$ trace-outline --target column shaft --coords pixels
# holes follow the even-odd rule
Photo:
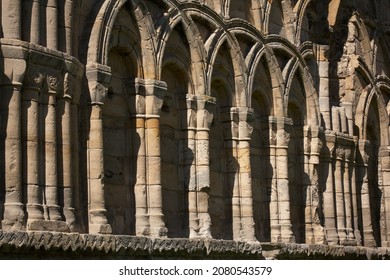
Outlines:
[[[89,174],[88,178],[89,188],[89,232],[93,234],[108,234],[112,233],[111,227],[108,223],[107,216],[107,212],[105,204],[104,181],[104,168],[103,145],[103,135],[102,112],[102,108],[100,104],[93,104],[91,109],[90,126],[90,134],[88,142],[88,168]]]
[[[163,213],[162,210],[162,197],[161,174],[160,140],[160,133],[159,116],[155,115],[149,115],[146,117],[145,132],[145,138],[147,150],[146,152],[147,192],[147,203],[150,227],[150,234],[155,237],[166,236],[167,230],[165,226]]]
[[[326,177],[326,188],[323,194],[323,198],[325,223],[325,227],[327,242],[330,245],[337,245],[339,241],[337,232],[336,227],[335,196],[334,181],[334,175],[333,168],[332,159],[330,156],[325,159],[323,164],[324,166],[323,170],[328,170]]]
[[[21,32],[22,0],[2,0],[1,7],[1,25],[3,33],[4,38],[17,39],[21,39]]]
[[[146,175],[147,170],[146,161],[145,122],[145,117],[142,115],[136,115],[135,118],[136,129],[136,133],[133,137],[133,143],[139,143],[139,148],[137,153],[134,152],[133,155],[136,159],[137,164],[136,171],[136,178],[134,190],[135,194],[135,199],[136,235],[141,236],[146,236],[150,235],[150,228],[148,212],[148,197]]]
[[[345,208],[346,228],[348,243],[348,244],[352,245],[356,245],[355,243],[355,239],[353,229],[353,225],[352,206],[351,187],[349,162],[345,160],[344,167],[344,177],[343,175],[344,183],[344,194]]]
[[[22,105],[21,98],[21,84],[15,84],[4,86],[2,87],[1,116],[6,127],[5,132],[5,151],[4,155],[5,165],[4,169],[5,183],[4,214],[3,215],[2,228],[5,230],[19,230],[24,228],[24,221],[25,217],[23,201],[22,178],[22,158],[21,109]]]
[[[46,14],[46,24],[47,32],[46,36],[47,46],[48,48],[57,50],[58,48],[58,17],[57,0],[49,0],[47,1]]]
[[[27,202],[26,207],[28,215],[27,227],[32,230],[35,228],[34,224],[36,220],[43,220],[42,189],[39,183],[39,171],[40,167],[39,160],[39,137],[38,133],[39,129],[39,107],[38,100],[40,88],[36,87],[37,88],[24,88],[23,91],[23,140],[24,146],[23,150],[28,155],[23,157],[23,166],[26,167],[24,184],[26,191]]]
[[[343,246],[346,242],[347,237],[346,232],[345,210],[344,193],[344,186],[342,160],[341,158],[337,158],[335,164],[335,189],[336,209],[337,223],[337,227],[340,243]]]
[[[63,209],[65,220],[71,228],[75,228],[76,220],[74,198],[74,186],[73,181],[74,173],[74,169],[73,165],[74,161],[72,157],[72,133],[71,129],[72,125],[72,109],[71,100],[68,98],[64,98],[61,100],[63,111],[61,120],[62,136],[62,174],[63,200]]]

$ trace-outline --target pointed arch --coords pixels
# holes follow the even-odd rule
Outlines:
[[[154,52],[155,48],[154,33],[152,20],[146,8],[141,1],[123,0],[110,0],[103,3],[95,19],[91,32],[94,36],[91,37],[88,42],[87,55],[87,66],[96,64],[107,65],[108,55],[111,36],[114,24],[119,12],[124,6],[129,5],[138,25],[138,28],[144,31],[140,32],[141,36],[142,63],[145,70],[144,73],[147,73],[147,77],[143,78],[156,79],[156,64]]]

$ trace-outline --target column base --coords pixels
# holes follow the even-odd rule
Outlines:
[[[112,230],[111,225],[107,224],[89,224],[89,233],[92,234],[112,234]]]
[[[381,243],[381,247],[390,247],[390,241],[382,241]]]
[[[347,230],[346,228],[347,235],[347,239],[348,245],[352,246],[356,246],[357,244],[357,242],[355,238],[353,229],[352,228],[348,228]]]
[[[328,228],[330,229],[325,229],[326,237],[326,241],[328,245],[338,245],[339,243],[339,239],[337,231],[335,228]]]
[[[347,243],[347,238],[346,229],[337,229],[337,231],[339,239],[339,245],[343,245]]]
[[[78,230],[78,227],[76,219],[75,209],[73,208],[63,209],[65,220],[69,227],[72,232]]]
[[[40,204],[27,204],[26,207],[28,215],[28,220],[44,220],[44,209],[42,205]]]
[[[195,213],[194,215],[195,217],[190,218],[189,238],[212,238],[211,231],[211,221],[210,217],[208,213],[201,213],[197,215]]]
[[[30,231],[44,231],[65,232],[70,232],[70,230],[69,226],[66,222],[62,221],[57,221],[37,220],[29,219],[27,222],[27,230]]]
[[[361,234],[359,230],[354,230],[354,234],[356,242],[357,245],[360,246],[362,245],[362,238]]]
[[[281,229],[280,225],[271,225],[271,242],[274,243],[281,243],[282,241],[281,233]]]
[[[365,230],[364,232],[363,230],[364,238],[364,244],[362,244],[366,247],[377,247],[377,245],[373,235],[373,231],[371,230]]]
[[[136,223],[136,236],[150,236],[150,229],[149,220],[149,216],[145,214],[137,214],[135,215]]]
[[[162,214],[152,214],[154,215],[149,215],[150,229],[150,236],[153,237],[167,237],[168,233],[168,229],[165,226],[164,219],[164,215]]]
[[[51,222],[52,221],[60,221],[62,220],[62,216],[60,212],[60,206],[54,205],[49,205],[51,206],[47,206],[48,216]]]
[[[24,230],[25,228],[25,213],[23,209],[23,204],[17,203],[9,204],[5,203],[4,205],[4,209],[3,220],[1,223],[2,225],[2,229],[6,231],[19,230]]]
[[[312,225],[310,224],[305,226],[305,243],[310,245],[314,245],[316,242],[314,233],[314,229]]]
[[[281,232],[282,242],[285,243],[295,243],[296,241],[295,236],[293,234],[292,230],[292,226],[291,224],[287,224],[285,225],[281,225]]]
[[[306,226],[306,244],[312,244],[310,245],[321,244],[325,244],[327,243],[326,240],[324,228],[320,225],[316,224],[312,225],[311,224],[308,226]]]

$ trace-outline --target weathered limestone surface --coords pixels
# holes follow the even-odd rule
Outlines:
[[[165,255],[190,254],[194,257],[313,258],[319,257],[342,258],[387,258],[390,245],[390,4],[385,0],[368,1],[250,0],[112,0],[20,1],[2,0],[0,7],[0,207],[1,251],[16,246],[11,236],[32,244],[36,238],[53,238],[60,243],[36,245],[51,254],[54,248],[61,248],[63,257],[71,251],[61,245],[62,238],[70,238],[81,250],[94,251],[95,242],[102,242],[102,253],[117,258],[122,244],[148,244],[130,254],[135,258],[138,253],[147,258]]]

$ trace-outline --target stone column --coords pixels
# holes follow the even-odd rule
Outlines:
[[[337,224],[337,228],[340,244],[343,245],[347,244],[347,236],[346,227],[345,212],[344,189],[343,167],[344,153],[344,148],[337,143],[336,146],[335,173],[335,190],[336,210]]]
[[[82,211],[81,200],[81,190],[80,185],[79,164],[79,122],[78,118],[79,112],[79,107],[81,91],[81,81],[84,74],[84,68],[82,64],[76,60],[72,58],[72,62],[68,61],[67,66],[68,71],[72,74],[71,82],[68,88],[71,92],[71,110],[70,114],[71,118],[70,123],[71,130],[70,131],[70,139],[72,167],[71,176],[70,174],[73,194],[73,203],[75,210],[75,224],[70,226],[70,231],[82,231],[85,227],[84,222],[83,224],[84,219],[82,215],[87,215]],[[65,92],[67,90],[65,85]]]
[[[305,230],[306,228],[306,244],[322,244],[326,243],[325,238],[324,230],[320,223],[320,195],[319,186],[319,175],[320,151],[322,147],[322,143],[320,139],[320,127],[312,127],[307,130],[308,132],[308,136],[306,141],[311,141],[305,145],[305,150],[311,148],[306,152],[309,152],[308,164],[307,168],[309,176],[309,183],[307,191],[307,195],[305,213],[305,218],[307,216]]]
[[[331,129],[330,107],[329,92],[329,62],[327,57],[329,50],[329,45],[317,45],[317,60],[318,64],[319,82],[319,104],[321,113],[323,117],[324,124],[326,129]]]
[[[327,243],[330,245],[336,245],[339,243],[339,239],[338,234],[336,228],[336,209],[335,202],[334,169],[333,158],[335,147],[336,138],[334,133],[331,131],[326,131],[325,136],[328,153],[326,155],[323,160],[325,165],[327,165],[327,167],[324,166],[324,170],[327,169],[328,171],[325,184],[326,189],[323,193],[323,202],[324,206],[323,208],[325,220],[325,228]]]
[[[0,62],[4,67],[4,72],[0,76],[0,84],[1,88],[0,103],[1,127],[5,127],[2,130],[2,141],[4,144],[4,177],[5,189],[4,200],[4,209],[2,225],[2,230],[20,230],[25,228],[25,216],[23,200],[22,179],[22,137],[21,126],[22,111],[21,89],[26,69],[25,59],[27,54],[27,50],[21,46],[8,45],[5,43],[1,45],[1,51],[4,57],[0,57]],[[8,7],[4,5],[11,5],[11,1],[3,1],[3,9]],[[19,2],[13,2],[16,6]],[[8,12],[12,13],[12,10]]]
[[[41,21],[40,23],[41,15],[40,17],[41,11],[41,0],[27,0],[23,2],[23,6],[22,13],[23,21],[22,36],[23,40],[28,41],[35,44],[40,44],[40,27]]]
[[[209,132],[213,116],[211,112],[212,112],[215,105],[215,100],[209,96],[205,96],[196,100],[196,108],[197,110],[195,119],[196,125],[195,137],[192,144],[192,132],[188,134],[189,147],[194,146],[194,165],[191,166],[191,176],[195,179],[190,181],[195,183],[195,185],[190,184],[189,189],[189,212],[190,219],[189,223],[190,229],[190,238],[200,237],[203,238],[211,238],[211,220],[209,212],[208,194],[210,189],[209,149]]]
[[[1,5],[1,25],[3,33],[4,38],[17,39],[21,39],[21,34],[22,12],[22,0],[2,0]]]
[[[298,179],[302,182],[303,187],[301,192],[306,192],[306,200],[301,202],[305,203],[303,204],[304,209],[305,239],[305,243],[310,244],[315,244],[314,229],[314,225],[315,213],[313,197],[316,186],[313,184],[318,183],[318,175],[314,165],[311,162],[311,151],[312,145],[311,128],[307,126],[303,126],[303,156],[304,174],[307,174],[307,177]],[[314,146],[317,143],[313,143]],[[314,157],[318,157],[315,154]],[[318,199],[318,192],[317,197]]]
[[[356,175],[357,171],[356,159],[357,139],[355,136],[354,141],[354,145],[351,156],[349,167],[351,174],[351,194],[352,202],[353,220],[353,224],[354,234],[356,242],[356,245],[361,246],[362,244],[362,239],[361,234],[359,228],[358,204],[357,195]]]
[[[370,151],[369,142],[365,140],[359,140],[359,148],[360,154],[362,158],[362,162],[359,168],[359,172],[362,178],[362,182],[360,182],[361,186],[361,199],[363,230],[363,234],[364,246],[371,247],[376,247],[376,242],[374,238],[372,224],[370,199],[369,195],[368,172],[369,153]]]
[[[57,124],[56,109],[56,100],[59,89],[59,78],[56,73],[55,75],[50,74],[46,76],[46,79],[48,90],[43,92],[44,128],[44,149],[45,153],[44,157],[45,171],[45,186],[44,199],[46,200],[47,212],[46,220],[57,221],[61,221],[62,217],[60,213],[60,209],[58,197],[59,193],[58,187],[57,158],[57,132],[56,128]]]
[[[288,175],[288,146],[290,139],[290,135],[289,130],[291,129],[292,123],[290,119],[282,118],[275,118],[276,130],[276,144],[275,151],[276,173],[276,184],[278,204],[278,212],[280,231],[281,238],[280,242],[291,243],[295,242],[295,238],[292,231],[291,218],[290,212],[291,210],[290,203],[290,199]],[[271,233],[271,237],[275,234]],[[271,194],[271,200],[273,197]]]
[[[58,48],[58,13],[57,0],[49,0],[47,1],[46,14],[46,26],[47,30],[46,37],[46,44],[48,48],[57,50]]]
[[[225,146],[227,150],[227,188],[232,191],[229,193],[231,201],[226,200],[226,203],[232,203],[232,231],[234,240],[247,240],[251,241],[255,240],[252,201],[252,197],[250,165],[250,148],[249,141],[251,133],[247,123],[248,112],[248,108],[233,108],[228,111],[223,113],[223,118]],[[248,196],[250,201],[248,201]]]
[[[131,96],[130,102],[135,110],[131,112],[135,128],[136,133],[132,135],[132,143],[138,147],[138,150],[134,150],[132,154],[136,163],[136,176],[134,189],[135,203],[135,230],[137,236],[150,236],[150,228],[148,212],[148,203],[147,182],[146,175],[147,177],[146,155],[145,110],[145,82],[141,79],[135,79],[133,85],[130,86],[134,89],[134,91]]]
[[[382,196],[383,196],[383,216],[382,242],[381,247],[390,247],[390,147],[383,147],[380,151],[379,156],[380,154],[380,160],[382,171],[381,169],[382,176],[383,192]]]
[[[24,147],[23,149],[27,154],[23,158],[23,165],[25,168],[25,176],[23,184],[26,191],[26,209],[28,214],[27,227],[28,230],[34,230],[39,228],[39,224],[44,220],[42,200],[43,190],[39,183],[40,164],[39,147],[39,97],[42,88],[43,78],[44,80],[43,74],[35,71],[35,69],[29,69],[22,91],[23,95],[23,116],[22,120],[23,126],[23,131],[22,135]]]
[[[277,124],[277,119],[273,117],[269,117],[269,136],[270,148],[269,146],[270,152],[270,164],[272,167],[271,191],[270,202],[270,216],[271,238],[271,242],[278,243],[282,242],[281,231],[281,227],[279,221],[279,211],[277,181],[277,176],[276,153],[277,142],[276,138]]]
[[[74,32],[73,34],[74,20],[74,1],[72,0],[66,0],[65,3],[64,11],[64,15],[65,27],[64,25],[65,31],[65,36],[66,44],[65,42],[66,48],[66,53],[70,55],[73,55],[73,40]]]
[[[250,124],[254,121],[253,109],[243,108],[238,108],[238,134],[237,155],[237,159],[239,168],[238,181],[239,183],[238,188],[238,198],[240,201],[240,216],[241,220],[240,235],[240,239],[247,241],[256,241],[255,234],[253,210],[252,180],[250,158],[250,144],[253,128]]]
[[[106,95],[108,86],[111,76],[109,67],[101,65],[94,65],[90,66],[87,66],[87,73],[86,71],[91,98],[90,127],[88,143],[87,142],[88,174],[88,185],[89,207],[89,233],[94,234],[111,234],[112,232],[111,226],[108,222],[107,217],[107,212],[105,204],[104,171],[103,138],[102,109]]]
[[[345,148],[344,177],[344,193],[345,209],[346,225],[346,229],[348,244],[351,245],[356,245],[356,242],[354,234],[353,225],[352,198],[351,193],[351,176],[350,167],[352,159],[351,157],[352,155],[352,151],[353,147],[347,146]]]
[[[145,126],[146,160],[146,191],[148,212],[150,229],[150,236],[155,237],[162,237],[167,235],[167,228],[165,227],[164,218],[162,210],[162,197],[161,174],[160,136],[160,125],[159,116],[167,86],[165,82],[154,80],[147,80],[145,83]]]
[[[73,180],[74,176],[74,167],[75,159],[73,158],[74,154],[72,152],[72,144],[74,144],[72,132],[73,119],[72,101],[75,88],[75,78],[67,72],[64,79],[64,92],[62,97],[58,101],[59,106],[62,110],[62,115],[59,116],[59,123],[61,123],[62,146],[60,147],[62,150],[62,158],[58,159],[62,161],[62,176],[63,198],[64,198],[63,205],[63,212],[65,220],[71,229],[74,229],[76,225],[76,218],[74,200],[74,184]],[[75,128],[77,131],[77,124]]]

